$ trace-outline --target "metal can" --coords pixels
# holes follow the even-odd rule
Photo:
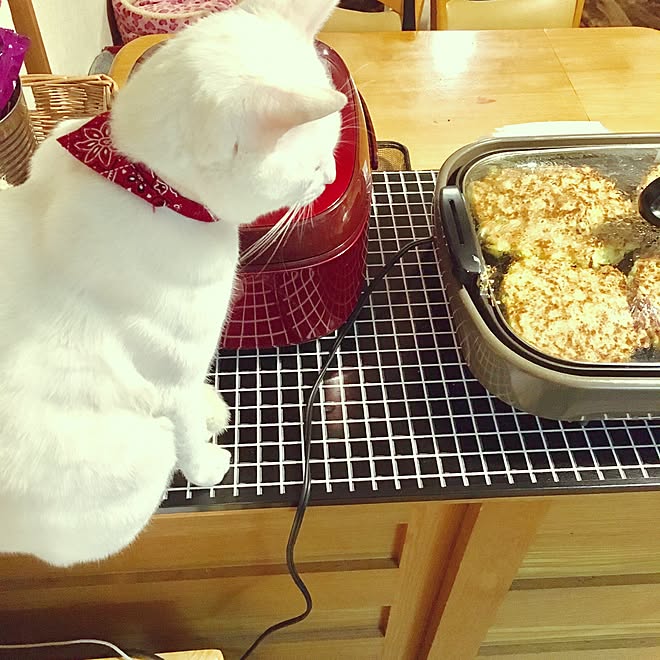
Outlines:
[[[19,185],[28,178],[31,157],[36,148],[37,144],[32,128],[28,109],[19,80],[9,102],[9,112],[0,121],[0,178],[4,178],[10,185]]]

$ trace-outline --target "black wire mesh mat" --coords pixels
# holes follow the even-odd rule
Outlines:
[[[538,418],[513,409],[487,393],[469,372],[458,349],[436,255],[431,247],[410,252],[374,295],[346,339],[324,383],[314,416],[312,454],[313,502],[355,502],[444,498],[466,498],[632,488],[660,488],[660,420],[617,420],[568,423]],[[296,502],[302,479],[302,418],[306,397],[332,343],[332,337],[294,347],[264,351],[221,352],[210,375],[234,412],[232,424],[220,440],[233,454],[234,464],[222,484],[210,489],[192,486],[178,473],[163,503],[164,508],[206,508],[216,506],[257,506],[288,505]],[[403,245],[430,232],[434,175],[429,172],[378,172],[374,174],[374,201],[369,238],[369,267],[372,274]]]

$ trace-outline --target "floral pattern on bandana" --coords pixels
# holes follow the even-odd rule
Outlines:
[[[204,206],[180,194],[160,178],[149,168],[143,164],[134,162],[117,151],[113,144],[110,129],[110,113],[106,112],[95,117],[78,129],[61,137],[57,140],[72,156],[105,178],[147,202],[155,208],[166,207],[181,215],[202,222],[210,223],[218,220]]]
[[[108,125],[104,124],[101,129],[91,127],[83,129],[83,135],[85,139],[78,143],[78,147],[83,158],[83,162],[87,164],[97,159],[105,168],[110,167],[112,160],[112,143]]]

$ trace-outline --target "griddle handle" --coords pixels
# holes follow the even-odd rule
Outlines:
[[[473,224],[468,214],[463,195],[457,186],[446,186],[440,189],[438,210],[443,232],[454,266],[455,274],[463,285],[472,284],[483,269],[478,243]]]
[[[647,221],[657,227],[660,227],[660,178],[657,178],[644,188],[639,197],[639,211],[641,216]]]

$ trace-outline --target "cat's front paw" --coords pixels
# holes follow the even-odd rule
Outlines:
[[[209,487],[219,483],[224,477],[228,471],[231,463],[231,455],[229,451],[215,444],[209,443],[201,445],[197,448],[193,457],[180,467],[187,479],[193,484],[204,487]]]
[[[206,423],[208,431],[212,434],[223,434],[230,422],[231,418],[230,409],[220,394],[216,391],[214,387],[208,384],[204,384],[205,396],[207,400],[206,411],[207,409],[207,416]]]

